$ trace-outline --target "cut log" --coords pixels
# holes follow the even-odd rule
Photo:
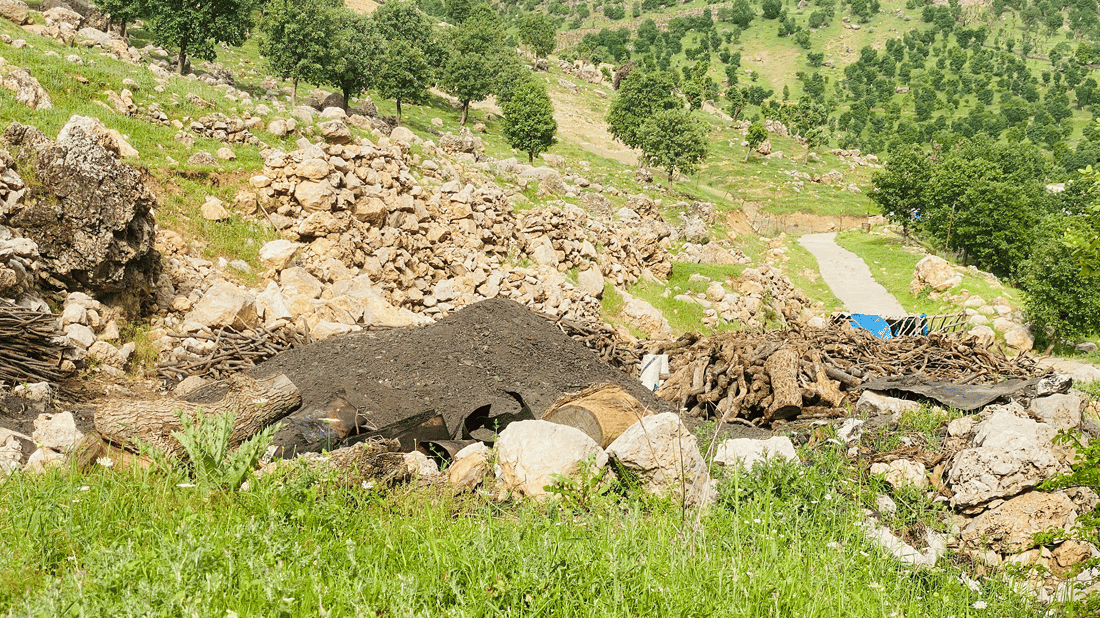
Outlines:
[[[558,400],[544,416],[542,420],[577,428],[584,432],[603,448],[607,447],[628,428],[652,413],[620,386],[609,384],[596,384],[578,393],[566,396]]]
[[[77,470],[87,472],[98,463],[107,466],[126,468],[135,465],[143,469],[149,469],[154,465],[154,461],[148,456],[135,454],[115,446],[105,440],[98,432],[93,430],[85,434],[75,447],[70,457]]]
[[[284,417],[301,404],[299,389],[284,375],[280,374],[267,380],[259,380],[243,375],[235,375],[225,381],[230,391],[219,401],[209,404],[197,404],[169,398],[157,400],[115,400],[97,407],[94,417],[95,427],[102,437],[117,445],[135,449],[141,442],[160,449],[169,456],[178,458],[184,455],[183,447],[171,434],[182,429],[179,418],[179,412],[191,418],[200,411],[207,416],[232,411],[236,414],[230,440],[230,448],[236,447],[268,425]]]
[[[802,405],[802,395],[797,379],[800,361],[799,356],[795,350],[789,347],[782,347],[768,357],[765,363],[765,370],[770,380],[772,395],[771,405],[766,409],[764,418],[769,421],[796,417],[800,413]]]

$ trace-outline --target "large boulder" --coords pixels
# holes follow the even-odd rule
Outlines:
[[[664,340],[672,338],[672,331],[670,325],[661,312],[645,300],[633,296],[625,292],[620,292],[624,299],[624,303],[621,313],[623,320],[629,325],[643,332],[654,340]]]
[[[959,284],[962,279],[955,271],[952,265],[946,260],[934,255],[928,255],[920,260],[916,265],[913,278],[909,290],[915,295],[929,285],[937,292],[943,292]]]
[[[19,25],[30,23],[29,8],[27,4],[21,0],[0,0],[0,17]]]
[[[636,475],[644,488],[651,493],[669,497],[690,507],[708,504],[715,498],[708,467],[698,448],[696,439],[675,413],[668,412],[644,418],[630,427],[607,448],[607,454],[617,462],[621,469]]]
[[[198,323],[211,328],[230,327],[241,330],[257,326],[258,320],[255,297],[249,292],[240,290],[228,282],[218,280],[209,288],[190,313],[185,317],[185,321]]]
[[[1082,393],[1078,391],[1073,391],[1067,394],[1053,394],[1048,396],[1035,398],[1031,403],[1030,408],[1031,413],[1040,421],[1050,425],[1059,430],[1071,430],[1076,428],[1080,425],[1085,411],[1088,405],[1088,398]]]
[[[962,531],[961,539],[971,546],[990,545],[1004,553],[1015,553],[1032,546],[1034,534],[1052,529],[1069,530],[1074,524],[1078,515],[1077,506],[1064,492],[1047,493],[1032,491],[1016,497],[972,519]]]
[[[14,93],[16,101],[33,110],[40,109],[52,109],[52,101],[49,95],[36,78],[32,76],[28,70],[11,64],[0,56],[0,84]]]
[[[105,15],[95,8],[94,3],[87,0],[42,0],[39,10],[43,11],[47,11],[56,7],[66,8],[78,14],[83,18],[82,26],[94,28],[105,31],[109,28],[109,21]]]
[[[520,176],[537,179],[539,181],[540,189],[556,195],[565,195],[565,185],[560,173],[555,169],[548,167],[536,167],[525,170]]]
[[[132,311],[152,304],[161,269],[160,255],[155,249],[154,195],[143,179],[143,172],[123,162],[102,144],[102,135],[90,133],[83,118],[70,120],[55,143],[33,127],[12,123],[3,134],[3,141],[10,149],[18,149],[20,159],[32,168],[38,183],[39,200],[0,207],[0,223],[23,229],[24,235],[37,243],[47,277],[46,282],[56,287],[87,291],[101,300],[121,304]]]
[[[1050,425],[1018,416],[1010,410],[1002,409],[994,412],[975,428],[974,447],[958,452],[954,458],[948,477],[948,485],[953,493],[952,504],[964,512],[979,512],[991,501],[1012,497],[1036,485],[1054,474],[1065,471],[1065,467],[1059,460],[1052,448],[1051,439],[1056,435],[1056,429]]]
[[[779,459],[791,462],[799,461],[792,442],[787,436],[775,436],[767,439],[754,439],[750,438],[732,439],[727,440],[718,446],[714,459],[715,464],[729,468],[738,467],[750,470],[758,463],[771,459]]]
[[[497,441],[497,463],[500,469],[498,482],[501,492],[517,496],[545,497],[549,493],[546,488],[554,483],[557,477],[568,477],[578,474],[586,461],[590,461],[598,469],[607,464],[608,457],[592,438],[579,429],[546,421],[530,420],[511,423],[501,432]]]

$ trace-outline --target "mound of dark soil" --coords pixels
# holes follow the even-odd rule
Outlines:
[[[597,355],[521,305],[507,299],[490,299],[464,308],[439,322],[422,328],[356,333],[329,339],[279,354],[250,372],[258,378],[283,373],[302,391],[303,407],[287,421],[324,409],[335,399],[342,396],[370,426],[383,427],[431,410],[443,415],[450,434],[457,438],[468,415],[488,405],[490,417],[521,413],[520,399],[537,419],[563,394],[578,391],[598,382],[616,383],[656,413],[672,409],[630,376],[602,362]]]

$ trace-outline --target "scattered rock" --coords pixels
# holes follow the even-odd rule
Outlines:
[[[1032,491],[1008,500],[996,508],[990,509],[971,520],[962,531],[961,540],[974,547],[990,545],[1002,552],[1013,553],[1026,549],[1032,545],[1034,534],[1054,528],[1068,531],[1076,523],[1077,508],[1064,492],[1047,493]]]
[[[920,260],[915,267],[914,276],[910,286],[910,291],[914,296],[919,294],[926,286],[931,286],[935,292],[943,292],[961,283],[962,277],[956,273],[953,266],[944,259],[934,255],[928,255]]]
[[[62,453],[69,453],[84,435],[77,429],[72,412],[62,412],[53,414],[41,414],[34,422],[34,431],[32,435],[34,442],[41,448],[45,448]]]
[[[787,436],[776,436],[768,439],[752,439],[748,438],[727,440],[718,446],[714,459],[715,464],[727,467],[740,467],[750,470],[759,462],[775,458],[793,462],[799,461],[792,442]]]
[[[211,221],[223,221],[228,220],[230,216],[222,201],[214,196],[207,196],[200,209],[201,216],[206,220]]]
[[[496,444],[499,488],[502,494],[540,498],[550,494],[546,487],[553,484],[558,476],[574,476],[590,461],[597,470],[607,463],[608,457],[589,436],[579,429],[545,421],[530,421],[513,422],[501,432]]]
[[[16,101],[33,110],[52,108],[52,101],[48,93],[40,84],[37,79],[32,76],[28,70],[10,64],[0,56],[0,85],[14,92]],[[9,1],[19,1],[17,0],[0,0],[0,2]]]
[[[674,413],[668,412],[644,418],[630,427],[608,447],[607,452],[623,469],[638,475],[642,485],[651,493],[669,497],[689,507],[709,504],[715,497],[707,465],[700,454],[695,438]]]
[[[897,459],[888,463],[878,463],[871,464],[870,471],[871,475],[884,475],[887,482],[895,488],[905,485],[910,485],[918,488],[922,488],[928,485],[928,481],[924,464],[903,459]]]

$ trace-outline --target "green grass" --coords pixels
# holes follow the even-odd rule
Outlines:
[[[917,573],[882,555],[864,539],[859,498],[866,487],[835,446],[801,453],[814,465],[767,465],[723,481],[720,504],[701,513],[681,513],[674,503],[630,494],[595,501],[589,510],[573,510],[558,502],[492,503],[479,496],[453,499],[446,491],[399,489],[386,493],[338,490],[309,475],[256,482],[251,491],[203,496],[181,476],[99,469],[90,475],[13,476],[0,489],[0,604],[9,616],[110,615],[205,616],[484,616],[488,615],[585,616],[630,615],[851,617],[1029,615],[1036,610],[990,577],[976,593],[961,585],[951,565]],[[988,603],[988,610],[974,610],[976,601]]]
[[[641,280],[629,288],[629,293],[645,300],[661,311],[671,326],[674,336],[689,332],[701,332],[705,309],[697,303],[678,300],[674,297],[682,294],[694,296],[705,292],[711,281],[721,283],[728,293],[735,290],[731,282],[737,278],[746,267],[745,265],[708,265],[683,262],[675,262],[667,284],[658,284]],[[740,324],[723,320],[719,324],[716,332],[721,332],[740,329]],[[694,274],[700,274],[711,280],[706,282],[693,282],[688,279]]]

